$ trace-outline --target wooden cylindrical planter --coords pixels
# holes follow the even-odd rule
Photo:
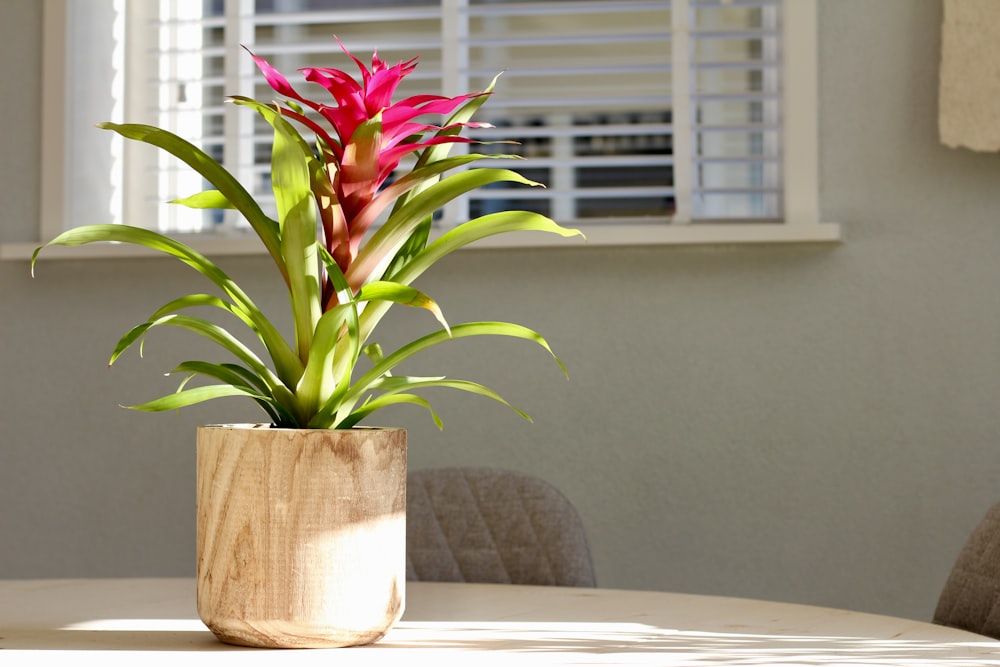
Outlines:
[[[266,425],[223,425],[199,427],[197,449],[197,605],[201,619],[221,641],[246,646],[303,648],[361,645],[379,640],[403,613],[405,572],[406,432],[402,429],[307,430],[270,428]]]

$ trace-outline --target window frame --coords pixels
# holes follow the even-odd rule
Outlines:
[[[840,225],[820,220],[819,193],[817,0],[783,0],[782,48],[784,55],[784,88],[782,116],[784,219],[776,222],[685,222],[676,220],[669,223],[587,225],[587,246],[785,243],[841,242]],[[70,0],[43,0],[43,42],[41,186],[39,241],[44,242],[62,230],[66,218],[67,180],[64,168],[69,130],[65,111],[70,95],[71,77],[67,70],[68,49],[66,43]],[[253,233],[228,233],[223,235],[207,233],[178,235],[200,252],[213,255],[248,255],[265,253]],[[578,247],[585,244],[528,233],[514,233],[479,241],[473,248]],[[155,253],[136,247],[110,248],[100,244],[69,249],[54,246],[46,257],[108,257],[143,256]],[[0,259],[23,259],[29,257],[38,243],[4,243],[0,245]]]

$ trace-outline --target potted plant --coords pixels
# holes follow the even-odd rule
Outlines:
[[[153,231],[125,225],[90,225],[70,229],[35,251],[31,267],[45,246],[111,242],[138,244],[176,258],[214,283],[217,293],[184,295],[163,305],[118,340],[111,363],[155,327],[176,326],[213,341],[233,358],[229,362],[183,361],[172,372],[184,376],[176,392],[132,407],[144,411],[172,410],[219,397],[244,396],[256,402],[268,416],[267,424],[203,426],[198,428],[198,605],[201,618],[222,641],[259,646],[331,646],[369,643],[381,637],[402,614],[405,571],[405,430],[360,427],[358,422],[383,407],[406,402],[427,408],[438,427],[441,422],[419,390],[444,386],[507,402],[479,383],[442,377],[412,377],[394,373],[400,364],[425,349],[459,338],[491,334],[526,339],[552,351],[539,333],[508,322],[472,322],[449,326],[436,302],[411,284],[442,256],[482,238],[512,231],[533,230],[569,236],[580,234],[534,212],[492,212],[430,239],[432,214],[447,202],[476,188],[500,182],[536,185],[509,169],[468,165],[498,156],[473,153],[452,156],[448,150],[458,143],[476,143],[460,134],[463,128],[482,126],[470,119],[493,89],[451,98],[426,94],[392,102],[400,81],[416,68],[416,59],[390,66],[374,53],[370,68],[341,46],[360,69],[360,81],[339,69],[303,68],[304,79],[327,90],[333,101],[318,102],[299,94],[284,76],[262,58],[249,54],[282,101],[267,103],[236,95],[230,101],[258,112],[273,129],[271,180],[277,214],[275,220],[222,165],[182,138],[150,125],[100,123],[101,127],[166,151],[196,170],[213,188],[173,203],[198,208],[235,208],[258,235],[290,297],[293,340],[286,340],[275,325],[219,266],[184,243]],[[441,328],[386,354],[372,337],[377,325],[394,303],[427,309],[441,322]],[[205,309],[233,322],[267,352],[263,359],[225,326],[200,315]],[[188,386],[194,377],[208,378],[211,384]],[[408,171],[399,168],[404,157],[415,161]],[[427,115],[448,118],[441,124],[430,124]]]

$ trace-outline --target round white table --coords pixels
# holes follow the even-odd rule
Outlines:
[[[974,634],[917,621],[819,607],[721,597],[640,591],[475,584],[407,583],[407,609],[401,622],[381,641],[370,646],[344,649],[270,650],[235,647],[219,643],[198,620],[195,610],[195,587],[192,579],[0,580],[0,665],[7,667],[54,664],[147,665],[366,665],[406,664],[415,665],[720,665],[1000,665],[1000,642]]]

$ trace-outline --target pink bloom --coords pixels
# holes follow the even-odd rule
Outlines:
[[[340,69],[307,67],[301,69],[305,80],[323,87],[333,98],[333,104],[316,102],[299,94],[283,75],[262,58],[251,53],[256,64],[271,87],[281,95],[315,111],[330,127],[289,107],[281,107],[281,114],[311,129],[321,144],[330,187],[315,193],[323,222],[326,247],[346,275],[358,250],[362,237],[381,211],[392,202],[386,197],[379,198],[379,191],[404,156],[434,144],[471,141],[456,135],[425,138],[426,132],[436,133],[444,127],[417,120],[423,115],[448,115],[466,101],[483,93],[472,93],[451,98],[435,95],[418,95],[392,103],[392,97],[403,78],[413,71],[418,63],[416,58],[390,67],[375,52],[370,69],[357,58],[338,40],[342,49],[357,65],[360,71],[360,82]],[[477,123],[460,123],[459,126],[481,126]]]

